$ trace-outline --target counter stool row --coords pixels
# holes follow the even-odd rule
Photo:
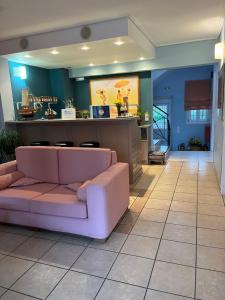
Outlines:
[[[79,146],[82,147],[95,148],[99,148],[100,146],[99,142],[95,141],[86,141],[82,143],[81,142]],[[71,141],[60,141],[53,144],[54,146],[63,147],[73,147],[74,145],[75,144]],[[29,145],[34,146],[49,146],[51,145],[49,141],[34,141]]]

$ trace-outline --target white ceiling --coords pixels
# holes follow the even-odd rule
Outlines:
[[[0,0],[0,40],[8,39],[13,37],[62,28],[70,26],[115,18],[122,16],[129,16],[156,46],[199,40],[215,38],[219,35],[225,13],[225,0],[120,0],[37,0]]]
[[[56,50],[60,53],[56,55],[51,54],[52,49],[44,49],[27,52],[16,53],[4,56],[9,60],[30,65],[42,67],[47,68],[61,68],[70,67],[74,68],[85,67],[89,67],[90,62],[95,65],[102,65],[111,64],[115,61],[121,62],[136,61],[141,57],[145,59],[151,58],[150,56],[150,52],[142,48],[133,40],[129,36],[125,36],[118,39],[118,38],[102,40],[100,41],[83,44],[78,44],[65,46],[54,48]],[[90,49],[87,52],[81,49],[83,45],[89,46]],[[125,42],[123,43],[125,44],[118,46],[114,44],[117,40]],[[25,57],[29,54],[29,58]]]

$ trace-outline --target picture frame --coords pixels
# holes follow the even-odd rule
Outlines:
[[[104,105],[114,106],[118,103],[126,105],[129,111],[129,106],[133,107],[135,106],[137,107],[140,103],[140,84],[138,75],[133,75],[134,76],[114,77],[97,79],[93,79],[89,81],[90,91],[90,96],[91,102],[90,104],[95,106]]]

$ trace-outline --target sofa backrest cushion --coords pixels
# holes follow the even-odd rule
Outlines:
[[[36,147],[29,146],[24,147],[20,147],[16,149],[16,153],[17,167],[18,170],[24,173],[25,177],[29,177],[40,180],[43,182],[54,183],[59,183],[59,178],[57,148],[53,147],[35,146]]]
[[[58,149],[59,167],[59,184],[69,184],[75,182],[83,182],[89,179],[92,179],[105,170],[111,165],[111,149],[93,148],[78,148],[74,147],[72,148],[64,148]]]

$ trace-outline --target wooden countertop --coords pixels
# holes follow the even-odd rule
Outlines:
[[[20,121],[6,121],[5,124],[8,125],[12,124],[17,125],[24,124],[22,125],[28,124],[49,125],[54,124],[74,124],[74,125],[79,123],[79,125],[82,124],[91,124],[96,123],[94,124],[103,123],[123,123],[133,121],[137,119],[136,117],[121,117],[117,118],[109,118],[89,119],[79,119],[71,120],[53,119],[54,120],[43,119]]]

